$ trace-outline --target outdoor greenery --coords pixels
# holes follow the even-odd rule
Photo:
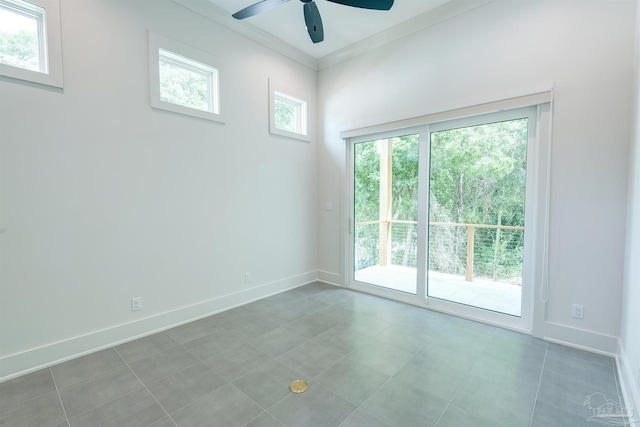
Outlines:
[[[527,119],[514,120],[432,133],[429,171],[429,270],[462,276],[466,273],[467,239],[467,228],[464,224],[482,224],[524,227],[527,126]],[[391,264],[416,268],[417,235],[416,231],[418,178],[418,135],[408,135],[392,139],[392,220],[415,221],[408,223],[393,223],[391,254]],[[380,146],[388,140],[359,143],[355,145],[355,172],[356,269],[378,264],[379,224],[358,224],[379,219],[380,171]],[[490,228],[475,228],[474,277],[484,277],[521,285],[524,234],[523,230],[509,230]],[[451,223],[460,225],[441,225],[437,223]]]
[[[277,97],[274,101],[274,119],[276,128],[292,132],[297,132],[296,113],[297,113],[296,108],[293,104],[281,101]]]
[[[206,111],[210,111],[210,80],[208,75],[185,69],[170,62],[160,60],[160,99],[163,101],[196,109]]]
[[[40,70],[38,43],[37,38],[37,34],[31,31],[21,30],[12,33],[0,30],[0,63],[9,65],[29,70],[36,71]]]

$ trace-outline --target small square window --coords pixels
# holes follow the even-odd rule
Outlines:
[[[221,122],[220,107],[219,69],[213,65],[217,60],[210,54],[150,32],[149,37],[151,107],[206,119]]]
[[[309,141],[307,117],[308,117],[307,108],[307,102],[301,98],[290,95],[286,91],[274,88],[270,81],[270,133],[283,136]]]
[[[276,91],[274,94],[274,124],[277,129],[283,130],[300,134],[306,135],[306,102]]]
[[[0,62],[7,65],[38,72],[46,72],[46,45],[44,41],[44,21],[45,11],[42,7],[21,1],[12,1],[2,0],[0,4]]]
[[[159,65],[160,97],[161,101],[218,114],[219,110],[217,100],[218,84],[217,69],[163,49],[159,49]]]
[[[0,0],[0,75],[54,86],[62,87],[62,66],[59,9],[58,0],[38,0],[34,2],[22,0]]]

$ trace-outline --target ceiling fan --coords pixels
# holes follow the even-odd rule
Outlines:
[[[303,4],[304,17],[307,30],[313,43],[318,43],[324,41],[324,35],[323,26],[320,14],[314,0],[300,0]],[[271,9],[283,3],[289,2],[291,0],[263,0],[235,13],[231,16],[240,20],[253,16]],[[359,8],[377,10],[388,10],[393,6],[394,0],[327,0],[338,4]]]

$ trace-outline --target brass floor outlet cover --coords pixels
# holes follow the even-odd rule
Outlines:
[[[295,380],[289,384],[289,390],[293,393],[299,394],[304,392],[307,391],[308,387],[309,387],[307,382],[302,380]]]

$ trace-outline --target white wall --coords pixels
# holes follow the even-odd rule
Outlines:
[[[319,72],[319,111],[321,119],[319,157],[319,202],[331,201],[336,204],[342,201],[345,157],[344,144],[337,135],[343,131],[523,94],[555,86],[550,247],[550,298],[547,307],[547,336],[614,353],[616,340],[619,335],[625,232],[629,115],[635,2],[629,1],[497,1],[432,26],[420,32]],[[343,284],[343,238],[345,207],[319,216],[319,269]],[[571,318],[571,303],[584,304],[584,320]]]
[[[313,95],[308,105],[315,106],[316,73],[168,0],[61,0],[65,91],[47,89],[4,78],[0,80],[0,174],[1,184],[0,237],[0,378],[45,363],[108,344],[311,280],[317,267],[317,175],[315,139],[309,143],[268,135],[268,77],[274,77]],[[220,58],[223,113],[228,117],[225,126],[149,108],[147,29],[206,51]],[[130,297],[143,297],[143,311],[131,313]],[[252,282],[244,284],[244,271],[252,272]]]
[[[629,179],[627,222],[627,234],[622,307],[621,338],[621,371],[626,394],[627,406],[634,405],[636,415],[640,409],[640,272],[640,4],[637,8],[633,102],[632,115],[632,126]]]

